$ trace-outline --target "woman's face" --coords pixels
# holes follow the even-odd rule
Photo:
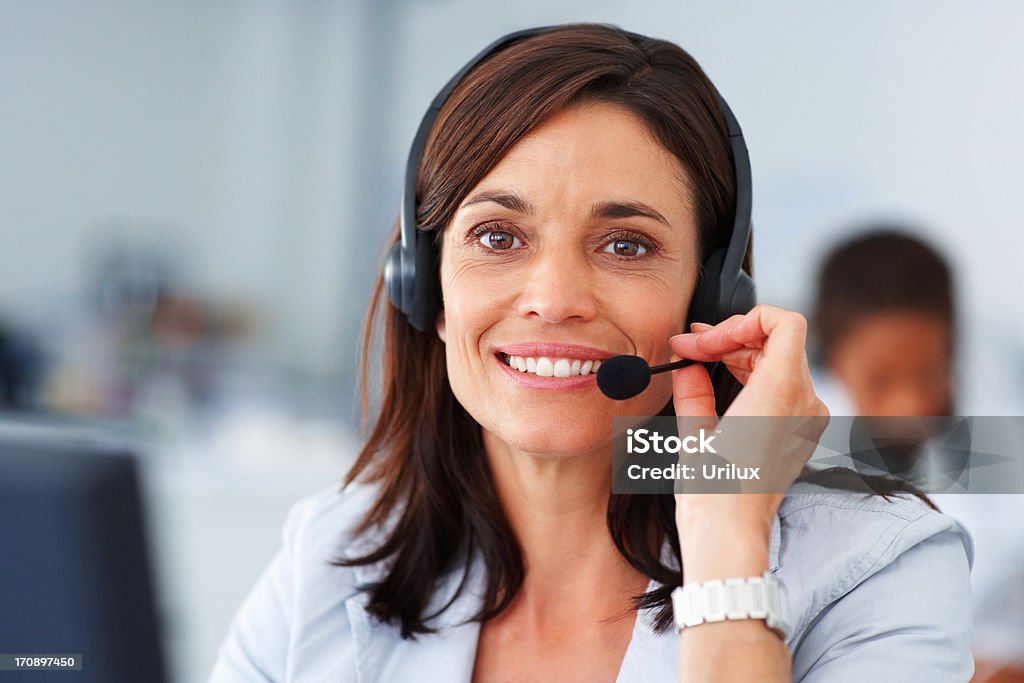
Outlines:
[[[591,361],[620,354],[640,355],[652,365],[670,361],[669,336],[682,332],[697,276],[696,215],[682,163],[657,143],[642,121],[624,108],[600,102],[563,111],[519,141],[463,201],[444,233],[440,272],[444,305],[438,321],[438,334],[445,343],[448,374],[455,396],[484,429],[511,447],[536,454],[569,455],[590,451],[610,442],[612,415],[656,415],[672,396],[669,374],[653,375],[650,388],[630,400],[612,401],[599,392],[593,373],[579,374]],[[525,363],[526,372],[508,365]]]

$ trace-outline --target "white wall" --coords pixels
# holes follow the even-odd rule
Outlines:
[[[66,296],[83,286],[94,250],[114,235],[164,247],[181,256],[194,284],[226,299],[261,302],[270,346],[299,365],[324,366],[336,352],[347,210],[359,190],[351,183],[355,109],[351,92],[358,67],[357,4],[328,2],[135,2],[42,0],[0,3],[0,230],[4,245],[0,252],[0,312],[22,314],[44,295]]]

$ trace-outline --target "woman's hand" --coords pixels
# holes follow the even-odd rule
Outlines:
[[[744,459],[744,464],[760,464],[764,494],[677,494],[677,521],[682,538],[688,580],[758,574],[767,568],[768,536],[785,490],[794,481],[813,451],[813,445],[821,431],[793,439],[792,428],[799,420],[733,420],[720,442],[742,436],[756,448],[734,448],[732,452]],[[812,416],[812,432],[827,423],[828,411],[813,389],[805,349],[807,323],[802,314],[763,304],[755,306],[749,313],[732,317],[714,326],[694,323],[692,332],[671,337],[670,344],[676,356],[705,362],[720,361],[744,386],[721,420],[724,426],[732,416]],[[710,378],[703,365],[694,365],[672,372],[675,414],[685,419],[689,427],[699,424],[711,429],[719,425],[715,410],[715,395]],[[703,540],[713,541],[717,550],[710,559]],[[734,546],[734,558],[720,552],[725,546]],[[757,438],[751,440],[752,430],[757,431]]]
[[[721,420],[716,417],[714,389],[705,367],[696,364],[673,372],[673,399],[681,430],[718,428],[716,445],[726,460],[757,465],[770,476],[763,493],[677,493],[676,512],[685,583],[724,578],[758,576],[768,569],[771,526],[786,490],[806,463],[821,432],[795,434],[793,425],[803,422],[785,416],[811,416],[811,432],[818,423],[823,431],[829,413],[813,390],[805,351],[806,321],[800,314],[760,304],[746,314],[734,316],[716,326],[694,324],[691,333],[675,336],[669,341],[676,356],[701,361],[720,361],[744,386]],[[705,624],[685,630],[680,640],[680,681],[791,681],[790,655],[783,641],[759,620],[738,620]],[[759,421],[756,417],[778,417]]]
[[[714,326],[698,323],[692,325],[692,332],[670,338],[671,349],[680,357],[706,362],[721,361],[738,380],[745,385],[725,415],[770,416],[827,416],[827,410],[815,393],[811,381],[805,348],[807,324],[804,316],[799,313],[760,303],[747,314],[735,315]],[[694,365],[673,372],[674,403],[678,415],[715,416],[714,395],[710,379],[702,366]]]

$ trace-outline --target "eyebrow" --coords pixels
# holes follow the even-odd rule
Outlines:
[[[521,196],[514,192],[483,192],[473,196],[462,204],[460,208],[466,208],[473,205],[481,203],[490,202],[497,203],[505,208],[515,212],[528,215],[533,213],[533,206]]]
[[[652,207],[641,202],[633,201],[611,201],[597,204],[593,207],[592,214],[595,217],[616,219],[614,218],[646,217],[658,221],[666,226],[671,227],[668,221],[662,214]]]
[[[606,201],[594,205],[591,212],[593,217],[615,219],[635,217],[646,217],[657,221],[671,228],[670,223],[662,214],[652,207],[642,202],[636,201]],[[460,208],[466,208],[473,205],[488,202],[496,203],[505,208],[522,214],[531,215],[534,210],[532,205],[520,195],[514,192],[482,192],[473,196],[462,204]]]

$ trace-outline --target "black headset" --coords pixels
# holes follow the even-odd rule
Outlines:
[[[455,74],[435,97],[417,129],[406,164],[400,219],[400,241],[391,248],[385,265],[384,284],[390,300],[417,330],[428,332],[434,330],[440,301],[437,283],[433,233],[416,229],[416,178],[427,138],[440,110],[463,77],[484,60],[519,40],[544,33],[559,27],[541,27],[514,32],[498,39],[479,53]],[[748,312],[757,301],[754,280],[741,268],[751,232],[752,185],[749,157],[741,129],[729,106],[719,94],[718,100],[728,127],[736,185],[736,202],[733,226],[727,248],[715,248],[706,260],[689,309],[688,320],[716,324],[735,314]],[[625,32],[634,43],[646,40],[644,36]]]

